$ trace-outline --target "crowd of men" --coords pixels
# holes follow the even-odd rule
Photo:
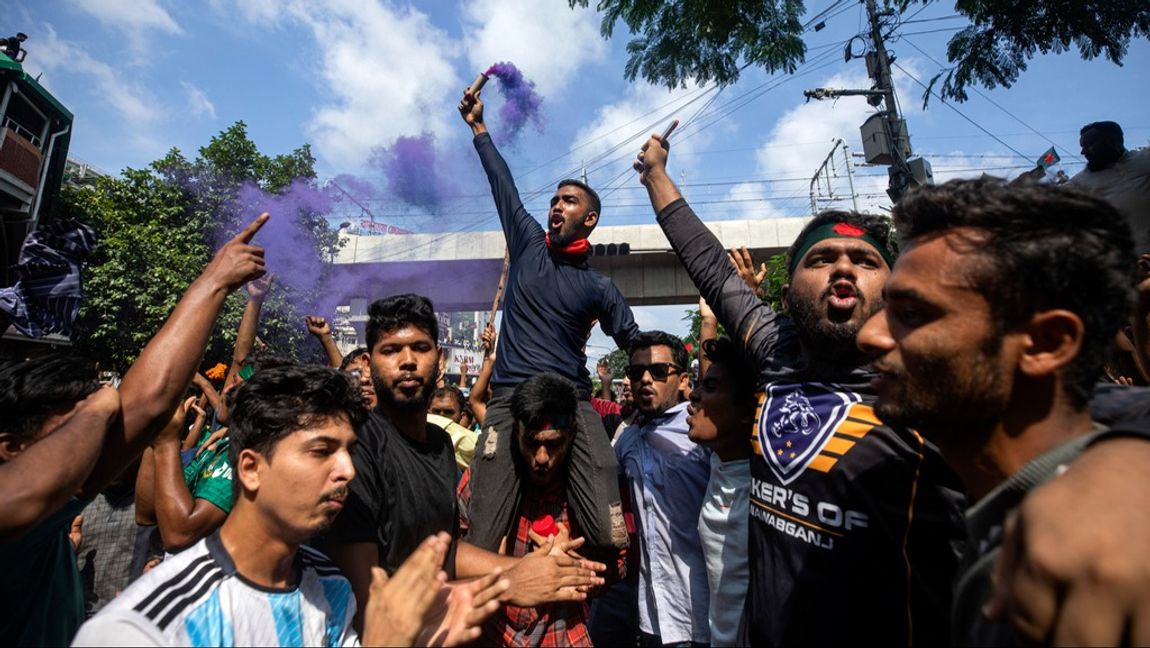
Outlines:
[[[1067,186],[985,178],[917,188],[895,205],[892,218],[842,211],[821,212],[804,227],[789,249],[781,311],[768,306],[748,251],[725,249],[683,198],[667,172],[670,143],[653,135],[634,162],[659,224],[699,292],[703,320],[696,375],[683,340],[663,331],[640,331],[618,287],[588,265],[589,243],[602,208],[596,191],[576,179],[559,182],[543,227],[525,210],[510,170],[487,133],[480,96],[465,93],[459,106],[491,186],[511,258],[501,330],[483,332],[484,366],[469,394],[443,382],[438,323],[431,300],[396,288],[369,307],[365,347],[341,355],[322,316],[305,323],[326,354],[326,366],[298,364],[257,346],[261,303],[273,287],[255,238],[269,216],[264,213],[219,250],[116,386],[101,384],[95,364],[69,353],[0,362],[0,609],[0,632],[18,645],[745,645],[1148,644],[1150,636],[1150,326],[1150,182],[1143,151],[1126,152],[1118,125],[1105,121],[1082,129],[1083,153],[1091,166]],[[243,286],[248,298],[230,365],[201,375],[204,350],[226,297]],[[595,323],[629,354],[622,395],[612,399],[610,371],[601,363],[596,393],[583,348]]]

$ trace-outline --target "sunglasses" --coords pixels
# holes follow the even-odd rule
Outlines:
[[[645,373],[650,373],[651,377],[654,381],[665,381],[672,373],[681,372],[681,368],[672,363],[661,362],[644,365],[640,364],[633,364],[628,366],[625,373],[632,382],[640,382]]]

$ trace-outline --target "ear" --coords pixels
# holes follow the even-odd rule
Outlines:
[[[243,492],[258,492],[260,484],[260,470],[266,461],[263,456],[251,449],[244,449],[239,453],[234,471],[234,477],[240,481]]]
[[[592,229],[596,226],[599,219],[599,214],[595,211],[589,211],[585,217],[583,223],[584,226],[589,229]]]
[[[1075,313],[1064,309],[1056,309],[1038,313],[1033,316],[1024,331],[1026,344],[1019,361],[1019,370],[1027,376],[1036,377],[1047,376],[1058,372],[1073,362],[1081,350],[1084,334],[1084,325],[1081,318]]]
[[[783,285],[781,289],[781,306],[783,314],[790,316],[788,299],[790,288],[789,282]]]
[[[27,440],[10,433],[0,433],[0,460],[7,462],[11,461],[17,457],[29,444]]]

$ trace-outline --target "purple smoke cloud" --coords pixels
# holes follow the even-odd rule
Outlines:
[[[270,218],[257,235],[256,242],[265,248],[265,259],[267,270],[275,274],[277,283],[297,289],[304,293],[315,290],[324,269],[324,260],[315,248],[315,237],[312,231],[313,224],[331,210],[332,200],[326,191],[303,179],[297,179],[286,189],[278,194],[267,193],[249,182],[240,188],[233,203],[235,213],[244,215],[249,219],[262,212],[269,212]]]
[[[381,170],[386,180],[390,194],[410,205],[434,211],[442,205],[444,196],[450,192],[450,187],[442,173],[434,136],[429,133],[424,133],[418,136],[400,136],[391,147],[375,149],[370,160],[371,165]]]
[[[506,101],[499,111],[500,117],[507,128],[505,139],[509,142],[514,141],[520,132],[529,122],[533,123],[538,131],[543,132],[543,122],[541,110],[543,98],[535,91],[535,82],[525,79],[521,71],[512,62],[500,62],[491,66],[484,74],[499,80],[501,91]]]

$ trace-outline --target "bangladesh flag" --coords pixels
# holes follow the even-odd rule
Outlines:
[[[1042,168],[1047,169],[1060,162],[1060,158],[1053,146],[1036,161],[1037,166]]]

